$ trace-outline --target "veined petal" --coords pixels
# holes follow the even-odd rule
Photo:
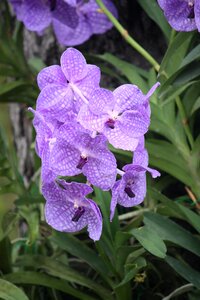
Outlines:
[[[41,90],[47,86],[52,84],[63,85],[66,87],[67,85],[67,81],[59,65],[52,65],[41,70],[39,73],[37,77],[37,82],[40,89]]]
[[[23,17],[23,21],[27,29],[34,31],[41,31],[50,25],[51,21],[51,15],[50,8],[48,4],[40,0],[24,0],[23,6],[23,10],[24,14]]]
[[[78,26],[79,19],[78,15],[76,11],[76,8],[70,5],[66,2],[63,0],[56,0],[56,6],[52,13],[52,17],[54,18],[65,25],[66,25],[69,27],[74,29],[75,28]]]
[[[108,116],[107,114],[103,114],[99,116],[92,113],[88,107],[88,105],[82,105],[82,106],[78,114],[77,121],[85,128],[89,130],[94,131],[102,132],[104,127],[105,122],[108,120]]]
[[[99,88],[94,91],[91,98],[89,102],[89,108],[91,111],[92,112],[97,115],[101,115],[103,113],[107,113],[107,112],[112,110],[113,109],[115,100],[112,92],[103,88]]]
[[[80,152],[77,150],[71,145],[65,142],[64,140],[58,139],[51,151],[50,158],[50,167],[53,171],[59,175],[64,176],[73,176],[81,173],[82,171],[76,167],[78,165],[80,158]]]
[[[92,33],[91,26],[85,20],[85,16],[80,16],[78,24],[76,28],[74,28],[74,29],[62,23],[55,19],[53,21],[53,25],[55,34],[60,44],[68,46],[76,46],[82,44],[91,37]]]
[[[200,33],[200,3],[199,1],[195,1],[194,8],[195,18],[195,22],[198,30]]]
[[[61,85],[52,84],[47,86],[43,89],[42,90],[37,100],[36,109],[39,111],[45,111],[45,113],[50,115],[53,118],[57,118],[59,121],[64,122],[66,121],[66,115],[69,110],[72,109],[73,105],[73,95],[72,91],[69,87],[65,87]]]
[[[73,83],[84,78],[87,74],[87,70],[86,66],[87,64],[85,59],[83,55],[77,50],[73,48],[69,48],[62,54],[61,59],[61,66],[62,70],[65,75],[67,79],[70,83]]]
[[[84,175],[86,176],[90,183],[97,186],[103,190],[109,190],[114,185],[116,178],[116,160],[114,156],[110,151],[103,149],[96,149],[98,150],[94,150],[94,152],[96,157],[89,157],[88,160],[87,164],[85,164],[82,170]]]

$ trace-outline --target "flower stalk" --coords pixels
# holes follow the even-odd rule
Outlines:
[[[130,36],[128,32],[119,22],[113,15],[106,7],[103,3],[102,0],[96,0],[96,2],[109,19],[120,33],[125,40],[139,53],[152,65],[157,72],[159,71],[160,67],[159,63],[138,43]]]

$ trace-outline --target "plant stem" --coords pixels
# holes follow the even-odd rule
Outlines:
[[[156,60],[139,44],[130,36],[128,32],[119,22],[113,15],[106,7],[102,2],[102,0],[96,0],[97,4],[98,4],[102,11],[108,18],[113,24],[120,33],[125,40],[138,52],[152,65],[157,72],[159,71],[160,67],[160,66]]]
[[[188,124],[187,116],[186,115],[185,110],[181,101],[180,97],[176,97],[176,103],[180,113],[181,119],[185,132],[186,136],[187,136],[189,143],[192,149],[193,147],[194,142],[193,137],[191,133],[190,128]]]

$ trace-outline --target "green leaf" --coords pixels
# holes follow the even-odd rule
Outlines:
[[[169,42],[171,29],[163,14],[163,13],[159,7],[158,4],[156,0],[150,0],[152,1],[146,0],[138,0],[139,3],[151,19],[156,22],[164,34],[167,40],[168,40]]]
[[[25,219],[28,225],[29,229],[28,235],[29,233],[28,240],[27,244],[31,245],[35,242],[38,237],[39,233],[39,214],[37,210],[31,209],[33,208],[22,206],[24,207],[20,207],[20,212],[21,216]]]
[[[105,276],[109,273],[109,271],[107,267],[98,255],[98,254],[93,251],[92,249],[87,246],[81,241],[75,237],[69,234],[65,234],[60,232],[53,231],[53,235],[50,239],[56,243],[60,248],[68,252],[74,256],[82,259],[88,263],[93,269]]]
[[[191,114],[190,112],[191,115],[195,112],[200,108],[200,97],[198,97],[193,106],[191,110]]]
[[[126,272],[124,279],[123,279],[117,287],[119,287],[125,284],[134,278],[137,273],[147,265],[146,262],[146,260],[142,257],[138,257],[133,264],[128,264],[125,266]]]
[[[144,248],[152,254],[158,257],[163,258],[166,256],[166,252],[167,250],[165,245],[163,241],[156,233],[146,226],[136,229],[130,230],[133,235],[140,243]]]
[[[155,213],[146,212],[145,214],[144,212],[144,222],[147,227],[151,230],[155,232],[161,239],[169,241],[186,249],[190,251],[198,256],[200,256],[200,240],[192,235],[192,234],[174,222],[167,218]]]
[[[178,260],[170,256],[167,256],[165,259],[165,260],[178,274],[189,282],[190,282],[199,289],[200,289],[200,273],[195,270],[189,266],[185,263],[181,262]]]
[[[119,70],[121,74],[122,74],[127,78],[129,82],[138,86],[143,92],[147,92],[148,91],[148,87],[146,82],[145,81],[142,76],[147,74],[142,70],[132,64],[120,59],[113,55],[108,53],[106,53],[102,55],[98,55],[97,57],[111,64],[117,69]],[[148,77],[148,72],[147,75]]]
[[[164,76],[165,78],[169,78],[172,74],[176,72],[182,62],[194,33],[182,32],[178,33],[174,40],[170,45],[164,57],[160,67],[159,76]]]
[[[189,52],[189,53],[183,60],[180,67],[182,68],[182,67],[186,66],[195,60],[200,58],[200,45],[198,45],[194,48],[193,48],[191,52]]]
[[[5,279],[17,284],[26,284],[43,286],[53,289],[51,288],[58,290],[82,300],[95,300],[97,299],[89,295],[80,291],[75,288],[71,287],[65,280],[60,279],[56,279],[48,275],[37,272],[15,272],[17,273],[12,273],[5,276],[4,277]],[[10,300],[18,300],[15,298],[11,299],[7,299]],[[19,298],[19,300],[23,300],[23,298]]]
[[[106,289],[101,285],[97,284],[95,281],[91,280],[80,273],[79,273],[71,268],[67,265],[65,265],[54,258],[45,257],[45,256],[38,255],[36,256],[22,256],[19,261],[18,264],[20,266],[33,267],[37,269],[37,270],[40,269],[45,270],[48,274],[68,281],[74,283],[78,284],[82,286],[90,288],[103,298],[111,299],[113,298],[109,296],[110,291]]]
[[[6,300],[29,300],[25,293],[19,288],[13,284],[3,279],[0,279],[0,298]]]

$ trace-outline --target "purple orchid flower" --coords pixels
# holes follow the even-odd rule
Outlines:
[[[58,175],[65,176],[72,176],[77,175],[82,173],[86,176],[88,181],[104,190],[108,190],[114,185],[116,177],[116,160],[112,152],[108,150],[105,137],[101,135],[98,135],[93,139],[86,130],[82,129],[80,125],[70,124],[65,124],[60,127],[56,138],[56,142],[52,148],[50,154],[49,162],[49,166],[52,171]]]
[[[144,138],[141,138],[137,148],[134,153],[134,155],[132,164],[127,165],[123,167],[123,171],[118,172],[121,174],[122,178],[116,182],[112,190],[111,211],[110,220],[112,220],[114,215],[115,210],[117,203],[125,207],[130,207],[138,205],[144,200],[146,193],[146,171],[150,172],[153,178],[160,176],[160,173],[157,171],[148,167],[148,154],[144,146]]]
[[[94,65],[87,64],[83,55],[77,50],[73,48],[69,48],[61,55],[61,66],[55,65],[45,68],[39,73],[37,79],[39,88],[42,90],[37,100],[36,110],[47,116],[49,116],[63,122],[67,121],[68,115],[79,110],[83,103],[88,103],[88,100],[91,96],[93,90],[99,87],[100,77],[100,69]]]
[[[32,112],[34,114],[33,125],[35,128],[37,134],[36,137],[36,147],[35,147],[37,155],[41,158],[44,150],[47,147],[51,147],[56,140],[54,136],[54,134],[62,124],[58,121],[54,119],[46,119],[45,116],[36,111],[31,108],[27,109]]]
[[[89,237],[95,241],[99,240],[101,235],[102,229],[102,218],[101,213],[98,207],[95,202],[90,199],[87,199],[85,196],[93,191],[91,187],[85,184],[77,183],[67,183],[63,180],[59,180],[57,185],[54,181],[49,184],[44,184],[42,188],[42,192],[44,196],[47,201],[45,207],[45,215],[47,223],[55,229],[59,231],[66,232],[75,232],[80,230],[87,226],[87,229],[89,233]]]
[[[157,82],[145,96],[138,87],[130,84],[123,85],[116,89],[112,92],[104,89],[97,89],[93,94],[88,104],[89,105],[83,105],[80,110],[78,116],[78,120],[81,124],[81,125],[87,129],[97,131],[104,134],[108,139],[109,142],[116,148],[133,151],[136,149],[140,137],[144,135],[147,131],[150,123],[149,106],[148,100],[155,90],[160,85]]]
[[[167,19],[169,23],[175,30],[180,31],[191,31],[197,29],[200,31],[200,2],[197,0],[158,0],[159,6],[163,9],[165,16]]]
[[[67,46],[67,45],[72,46],[79,45],[87,40],[94,34],[101,34],[105,32],[113,27],[113,25],[102,11],[97,4],[95,0],[90,0],[86,2],[82,0],[78,0],[76,6],[76,10],[79,18],[79,22],[77,27],[73,30],[70,26],[66,26],[63,22],[62,24],[59,20],[54,20],[53,24],[55,33],[60,43]],[[117,18],[117,11],[114,5],[111,0],[102,0],[110,12]]]
[[[75,1],[71,0],[66,1],[62,0],[49,0],[45,1],[39,0],[10,0],[10,2],[13,6],[18,19],[23,22],[27,29],[34,31],[40,32],[50,25],[52,21],[56,20],[65,25],[71,28],[77,27],[79,20],[78,16],[76,12],[76,8],[68,4],[76,5]]]

